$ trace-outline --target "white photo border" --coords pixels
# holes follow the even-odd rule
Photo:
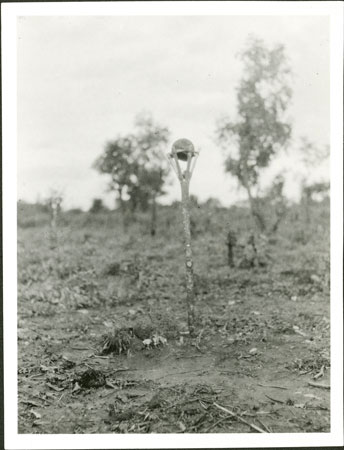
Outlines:
[[[78,2],[34,3],[2,3],[2,45],[3,181],[3,239],[4,357],[4,429],[6,449],[33,449],[66,448],[76,449],[113,448],[223,448],[301,446],[343,446],[343,304],[342,264],[343,234],[343,146],[343,95],[342,84],[343,64],[342,60],[343,42],[343,3],[338,1],[277,2],[273,1],[227,2]],[[17,171],[16,148],[17,144],[16,101],[16,21],[18,16],[52,16],[56,15],[75,16],[124,15],[146,16],[159,15],[213,15],[282,16],[286,15],[325,16],[330,17],[331,123],[331,362],[331,433],[221,434],[146,434],[59,435],[18,434],[17,379],[17,197]]]

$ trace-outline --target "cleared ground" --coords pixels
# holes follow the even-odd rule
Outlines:
[[[229,268],[227,264],[225,218],[245,235],[245,228],[233,213],[222,212],[207,214],[208,222],[199,216],[193,240],[197,295],[197,325],[195,338],[187,334],[185,303],[183,250],[180,229],[171,218],[161,217],[157,235],[152,239],[141,223],[133,223],[124,231],[118,216],[100,220],[87,216],[60,226],[55,237],[46,224],[18,228],[18,345],[19,433],[169,433],[326,432],[330,432],[330,364],[329,237],[328,210],[319,207],[310,225],[291,215],[282,226],[280,233],[267,239],[261,251],[264,265],[250,268]],[[113,343],[114,353],[105,350]]]

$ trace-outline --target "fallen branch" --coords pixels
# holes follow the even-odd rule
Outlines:
[[[277,399],[275,399],[265,394],[264,394],[267,398],[276,403],[286,404],[285,403],[285,402],[281,400]]]
[[[62,394],[58,400],[57,403],[58,405],[59,403],[62,399],[64,397],[65,393],[62,393]]]
[[[308,407],[307,404],[304,408],[304,409],[311,410],[320,410],[329,411],[329,408],[326,407],[321,405],[317,406],[313,406],[309,405]]]
[[[295,329],[294,327],[294,331],[297,335],[298,334],[303,337],[308,337],[308,335],[302,331],[298,329]]]
[[[157,380],[170,376],[176,375],[189,373],[202,372],[207,372],[203,369],[194,369],[196,370],[191,370],[179,372],[176,372],[164,375],[157,378],[154,380]]]
[[[308,382],[309,385],[315,387],[326,389],[330,389],[330,385],[320,384],[318,383]]]
[[[309,373],[312,372],[312,369],[307,370],[303,371],[302,371],[298,374],[300,375],[304,375]]]
[[[263,421],[258,418],[256,420],[261,424],[268,433],[271,433],[271,430],[265,425]]]
[[[210,425],[209,427],[204,430],[204,433],[208,433],[210,430],[214,428],[221,423],[225,421],[230,419],[231,418],[227,416],[225,417],[224,417]]]
[[[87,367],[92,370],[96,370],[88,364],[84,362],[80,363],[84,365]]]
[[[243,419],[239,416],[233,412],[221,406],[214,402],[213,405],[219,409],[234,417],[241,422],[247,425],[256,431],[261,433],[265,433],[267,432],[263,430],[257,426],[248,422],[244,419]]]
[[[273,388],[287,390],[288,388],[280,386],[274,385],[269,385],[259,384],[259,383],[256,385],[264,387]]]
[[[206,412],[202,414],[199,419],[195,421],[192,427],[193,430],[197,431],[197,430],[202,424],[205,418],[206,419],[208,415]]]
[[[119,369],[115,369],[115,370],[110,372],[113,374],[119,372],[129,371],[133,371],[137,369],[124,368],[120,368]]]
[[[319,378],[323,377],[324,375],[324,369],[325,369],[324,365],[323,365],[320,370],[318,374],[314,375],[313,379],[316,380]]]
[[[195,343],[191,344],[193,345],[197,348],[196,349],[202,353],[203,353],[199,346],[201,342],[202,334],[203,336],[204,329],[202,329],[197,338]]]
[[[191,358],[189,359],[196,358],[201,358],[204,356],[202,355],[188,355],[186,356],[180,355],[175,357],[177,358],[175,359],[186,359]]]
[[[47,386],[55,391],[59,392],[60,391],[64,390],[66,388],[64,387],[57,387],[47,382],[46,385]]]
[[[93,350],[89,347],[82,347],[70,346],[69,348],[73,350],[82,351],[89,350]]]

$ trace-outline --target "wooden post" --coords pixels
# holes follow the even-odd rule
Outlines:
[[[184,241],[185,255],[186,277],[187,308],[188,312],[188,326],[191,336],[194,332],[195,310],[195,297],[194,284],[193,265],[193,261],[191,243],[190,218],[189,209],[189,181],[184,180],[181,184],[182,198],[181,204],[183,221]]]
[[[195,325],[195,295],[194,284],[193,261],[191,243],[190,218],[189,207],[189,186],[191,178],[195,165],[198,154],[195,152],[193,144],[188,139],[179,139],[173,144],[171,153],[169,156],[169,160],[173,169],[176,173],[180,182],[181,188],[181,205],[183,225],[185,255],[186,277],[186,297],[188,320],[188,326],[190,335],[194,335]],[[186,168],[183,172],[178,161],[185,161]]]
[[[229,229],[227,236],[227,242],[226,242],[228,250],[228,264],[230,267],[234,267],[234,248],[236,244],[236,235],[233,230]]]
[[[152,197],[151,212],[151,228],[150,230],[151,236],[155,236],[156,232],[157,213],[156,208],[157,210],[156,200],[155,196]]]
[[[59,216],[61,211],[61,204],[63,199],[62,194],[60,194],[56,191],[52,191],[50,196],[48,200],[48,203],[50,211],[50,234],[49,232],[50,240],[50,246],[53,250],[58,244],[57,239],[58,237],[57,232]]]

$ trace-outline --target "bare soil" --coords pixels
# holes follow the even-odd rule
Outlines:
[[[263,267],[229,268],[226,262],[225,236],[202,232],[193,238],[197,299],[197,323],[195,336],[188,335],[186,320],[183,249],[180,236],[171,234],[152,238],[131,230],[124,233],[119,225],[115,231],[110,227],[59,228],[55,237],[46,226],[18,229],[18,349],[19,433],[167,433],[330,432],[330,312],[328,270],[324,265],[328,259],[328,229],[323,228],[303,242],[290,230],[269,241],[270,262]]]

